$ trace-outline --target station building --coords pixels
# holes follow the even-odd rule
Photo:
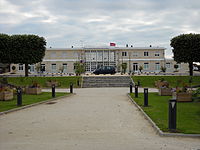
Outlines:
[[[177,64],[173,59],[165,59],[165,47],[133,47],[134,46],[128,47],[127,45],[124,47],[109,46],[107,47],[87,47],[73,48],[75,47],[67,48],[47,48],[42,62],[41,63],[44,73],[59,73],[63,67],[63,73],[74,73],[75,69],[75,63],[78,62],[85,63],[85,68],[87,73],[91,73],[96,69],[102,66],[112,66],[116,67],[116,71],[120,72],[122,70],[121,65],[123,63],[127,63],[127,73],[132,72],[138,72],[141,65],[144,72],[161,72],[161,67],[166,67],[166,72],[172,72],[175,70],[173,65]],[[180,63],[182,64],[178,64],[178,70],[181,72],[184,72],[188,70],[188,64]],[[24,64],[15,64],[17,72],[24,72]],[[36,72],[36,64],[32,64],[29,71],[32,73]]]

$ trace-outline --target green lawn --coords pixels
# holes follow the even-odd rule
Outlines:
[[[72,84],[73,82],[74,87],[80,87],[77,84],[77,80],[79,80],[81,84],[81,79],[83,79],[79,76],[71,76],[67,77],[9,77],[7,78],[9,83],[12,84],[16,85],[21,86],[31,85],[33,81],[34,83],[35,81],[41,85],[42,87],[46,87],[46,81],[51,80],[56,80],[62,85],[58,88],[69,88],[71,82]],[[2,79],[1,77],[0,80]]]
[[[51,99],[52,97],[52,93],[50,92],[43,92],[42,94],[36,95],[22,95],[22,104],[23,106],[39,102]],[[19,107],[21,106],[16,106],[17,102],[17,96],[15,95],[13,100],[7,101],[0,101],[0,112],[8,110]],[[56,93],[56,97],[63,96],[68,94],[70,93]]]
[[[143,93],[139,93],[139,98],[134,98],[134,94],[131,94],[131,96],[138,105],[140,105],[145,112],[157,125],[162,131],[168,131],[168,102],[171,97],[172,96],[160,96],[156,93],[149,93],[149,107],[143,107],[144,98],[143,97]],[[181,102],[177,103],[177,131],[183,133],[190,134],[188,133],[195,134],[200,134],[200,102],[192,102],[186,103],[188,102],[182,103],[184,102],[180,103]]]
[[[133,81],[136,83],[138,82],[136,81],[140,81],[142,87],[154,87],[155,81],[159,80],[163,78],[165,80],[169,82],[170,87],[183,86],[183,84],[179,82],[183,82],[187,84],[187,85],[191,85],[189,83],[190,76],[132,76]],[[193,76],[192,79],[192,85],[199,85],[200,83],[200,76]]]

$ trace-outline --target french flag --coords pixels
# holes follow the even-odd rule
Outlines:
[[[110,46],[116,46],[116,43],[110,43]]]

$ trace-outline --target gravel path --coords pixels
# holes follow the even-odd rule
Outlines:
[[[142,149],[153,150],[161,149],[168,150],[196,150],[200,149],[200,139],[167,137],[162,137],[158,136],[148,122],[140,113],[137,109],[130,101],[126,95],[128,88],[87,88],[83,89],[75,89],[76,95],[59,100],[54,104],[43,104],[23,110],[0,116],[0,150],[134,150],[132,149],[138,150]]]

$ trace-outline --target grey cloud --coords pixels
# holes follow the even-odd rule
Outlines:
[[[11,14],[5,7],[4,12],[0,12],[0,32],[11,34],[20,34],[28,33],[37,34],[46,38],[48,46],[57,47],[68,47],[72,45],[80,46],[80,40],[83,40],[85,44],[89,44],[90,45],[95,44],[99,45],[111,42],[117,42],[118,45],[132,44],[136,46],[147,46],[151,44],[157,46],[163,46],[167,48],[166,54],[171,56],[170,39],[174,36],[183,33],[193,32],[200,33],[200,24],[199,20],[200,16],[200,0],[185,0],[181,1],[177,0],[166,0],[162,1],[154,0],[125,0],[72,0],[37,0],[33,1],[21,0],[0,0],[10,6],[9,9],[12,9]]]

